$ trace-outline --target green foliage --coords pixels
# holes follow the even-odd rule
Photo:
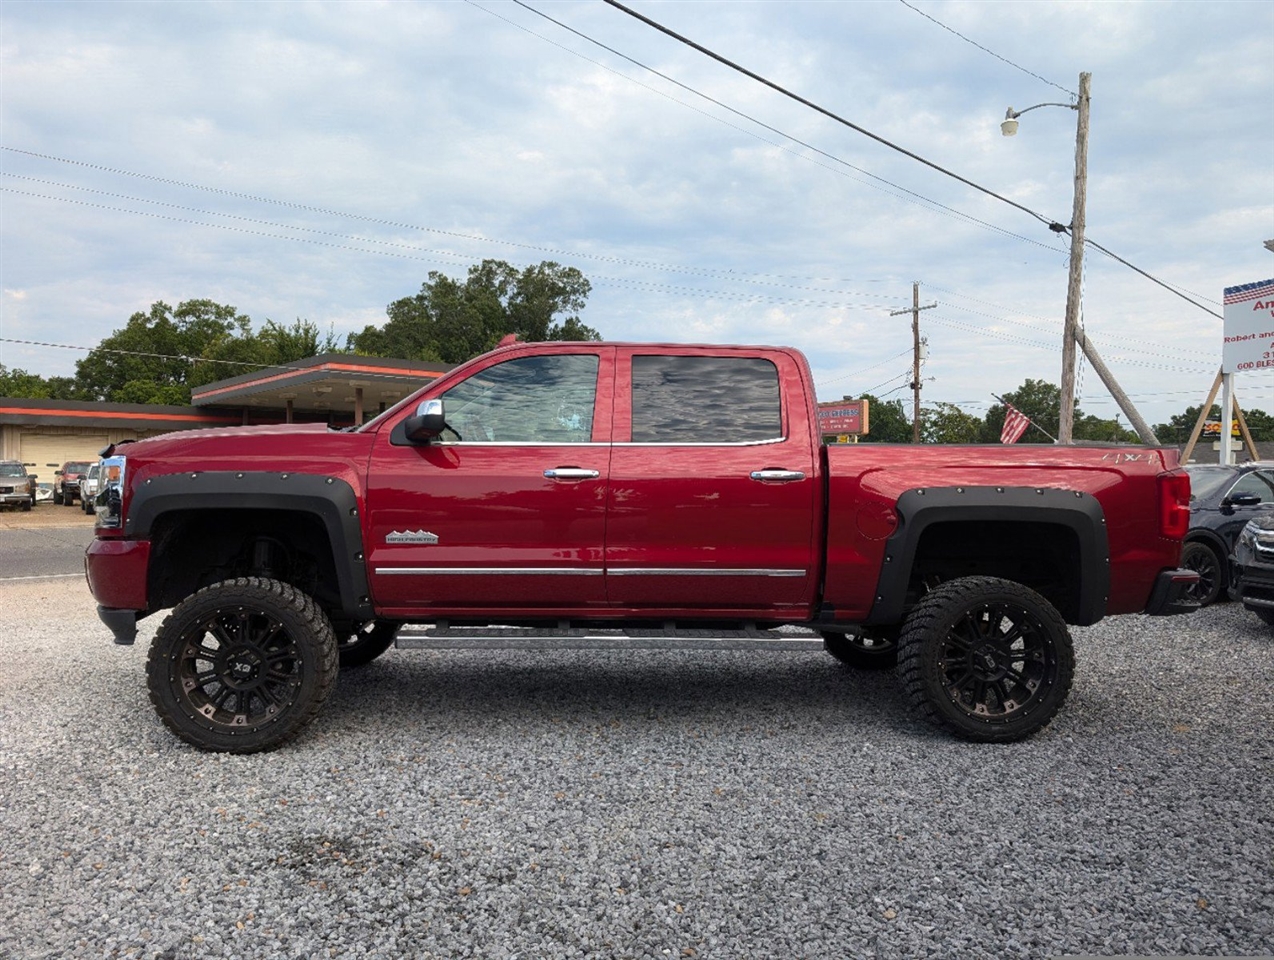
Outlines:
[[[254,334],[251,319],[233,307],[208,300],[189,300],[173,308],[161,301],[153,304],[148,312],[133,314],[124,327],[114,332],[77,364],[76,389],[81,399],[134,403],[188,404],[191,388],[277,364],[281,364],[337,349],[332,333],[322,339],[315,324],[297,319],[289,328],[270,320]]]
[[[983,422],[978,418],[966,413],[954,404],[939,402],[922,408],[921,427],[921,438],[924,443],[949,444],[981,443]]]
[[[434,270],[416,295],[395,301],[387,307],[388,322],[382,327],[369,326],[348,338],[347,347],[358,354],[458,363],[494,347],[505,336],[514,332],[527,341],[566,340],[601,340],[599,333],[581,322],[579,316],[592,286],[579,270],[547,261],[520,271],[504,261],[486,260],[471,267],[463,283]]]
[[[1170,418],[1168,422],[1155,425],[1153,429],[1160,442],[1164,444],[1182,446],[1187,442],[1202,409],[1202,404],[1188,407],[1181,413]],[[1263,442],[1274,441],[1274,418],[1264,410],[1257,408],[1243,410],[1243,415],[1254,440]],[[1206,420],[1217,422],[1221,420],[1220,404],[1213,404]]]
[[[45,378],[18,368],[8,368],[0,363],[0,396],[14,398],[68,400],[79,399],[74,378],[56,377]]]
[[[868,393],[861,397],[869,402],[868,419],[869,433],[861,438],[861,442],[896,443],[910,443],[913,438],[913,430],[901,400],[881,401]]]
[[[1018,443],[1053,443],[1058,431],[1061,392],[1058,386],[1041,380],[1027,379],[1017,390],[1003,394],[1003,399],[1027,416],[1037,426],[1029,427]],[[982,442],[991,443],[999,442],[1007,408],[1000,404],[990,408],[984,417],[982,429]],[[1081,417],[1080,410],[1076,408],[1076,420]]]

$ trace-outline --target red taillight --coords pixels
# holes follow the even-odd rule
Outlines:
[[[1190,520],[1190,477],[1182,468],[1158,475],[1159,488],[1160,530],[1162,536],[1179,540],[1184,537],[1189,528]]]

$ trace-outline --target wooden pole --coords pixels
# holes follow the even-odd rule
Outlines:
[[[1218,392],[1222,383],[1222,371],[1219,369],[1216,377],[1181,457],[1182,464],[1188,463]]]
[[[1070,227],[1071,243],[1063,347],[1058,443],[1071,444],[1073,440],[1075,361],[1075,348],[1079,329],[1086,200],[1087,160],[1091,74],[1082,71],[1079,76],[1079,88],[1072,219]]]

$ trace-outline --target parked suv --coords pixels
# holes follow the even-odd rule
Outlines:
[[[1274,512],[1274,462],[1250,462],[1238,465],[1192,464],[1185,468],[1191,479],[1190,523],[1181,558],[1182,566],[1197,571],[1200,577],[1192,597],[1203,606],[1225,597],[1231,579],[1230,558],[1241,529],[1254,517]]]
[[[60,505],[73,505],[76,499],[81,498],[80,485],[92,465],[92,461],[67,461],[54,475],[59,479],[55,482],[54,491],[54,503]]]
[[[1254,518],[1245,525],[1237,539],[1231,561],[1231,595],[1266,623],[1274,626],[1274,514]]]
[[[28,474],[24,465],[18,461],[0,461],[0,505],[9,506],[28,511],[34,506],[36,499],[37,476]]]

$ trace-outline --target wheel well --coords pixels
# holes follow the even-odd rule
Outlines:
[[[940,583],[967,576],[991,576],[1018,582],[1036,591],[1051,603],[1067,622],[1077,622],[1081,607],[1081,548],[1074,530],[1062,525],[1028,521],[955,521],[933,523],[923,531],[916,550],[908,589],[907,606],[911,607],[930,589]]]
[[[172,510],[157,517],[151,529],[151,550],[147,595],[152,609],[169,608],[203,587],[232,578],[254,576],[288,583],[315,599],[326,611],[340,608],[340,595],[332,545],[323,521],[312,513],[271,510]]]

